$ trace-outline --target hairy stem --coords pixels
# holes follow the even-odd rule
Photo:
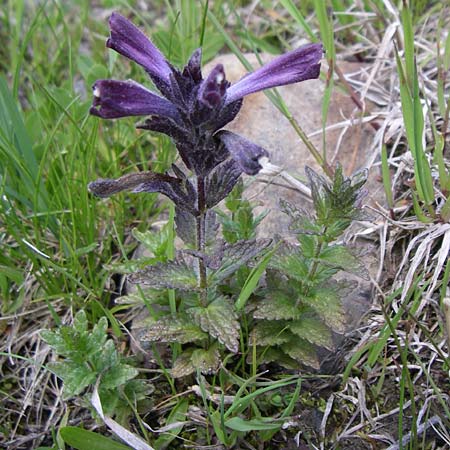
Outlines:
[[[205,185],[203,177],[197,175],[197,187],[198,209],[198,215],[196,219],[197,233],[197,251],[204,253],[205,249],[205,233],[206,211]],[[206,306],[207,302],[207,278],[206,267],[202,258],[199,258],[199,277],[200,299],[202,306]]]

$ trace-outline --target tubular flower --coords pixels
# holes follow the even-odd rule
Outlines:
[[[309,44],[280,56],[246,76],[232,86],[226,79],[222,64],[215,66],[207,77],[203,78],[201,70],[201,50],[197,48],[182,71],[171,65],[151,41],[134,25],[118,13],[113,13],[109,21],[111,35],[105,45],[141,65],[146,71],[161,95],[154,93],[134,81],[98,80],[93,87],[94,98],[90,113],[99,117],[109,119],[131,116],[149,116],[137,127],[164,133],[172,138],[186,167],[194,172],[196,176],[206,177],[218,166],[226,160],[232,160],[223,167],[233,167],[233,174],[245,172],[254,175],[260,170],[256,157],[267,156],[267,152],[243,138],[227,132],[217,132],[235,118],[241,107],[243,97],[262,90],[318,77],[323,50],[321,44]],[[159,185],[162,181],[156,179],[143,186],[133,186],[134,191],[162,192]],[[101,180],[90,185],[91,190],[101,189]],[[185,181],[177,180],[176,191],[180,190]],[[174,183],[166,179],[164,183]],[[128,184],[122,189],[130,189]],[[116,192],[120,187],[115,185]]]

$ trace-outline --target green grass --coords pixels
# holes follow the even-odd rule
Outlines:
[[[34,355],[42,350],[33,338],[40,328],[52,328],[69,321],[76,311],[84,309],[91,325],[107,315],[111,334],[126,357],[129,353],[128,339],[129,311],[112,301],[120,294],[120,285],[107,267],[128,260],[137,244],[130,230],[146,231],[150,223],[168,216],[173,223],[173,212],[157,195],[122,195],[106,200],[95,199],[85,188],[95,178],[112,178],[151,166],[155,171],[166,171],[177,155],[166,137],[135,130],[135,120],[101,121],[89,115],[92,83],[99,78],[133,79],[147,84],[144,71],[105,48],[108,13],[114,9],[130,16],[153,37],[154,41],[175,64],[181,66],[193,50],[203,44],[205,63],[221,51],[232,51],[245,63],[245,51],[279,53],[297,44],[297,38],[323,41],[330,70],[321,75],[326,84],[322,114],[325,128],[331,96],[337,88],[344,89],[334,71],[347,47],[353,44],[370,63],[375,54],[366,41],[381,38],[393,16],[382,0],[361,1],[361,14],[370,13],[370,29],[363,26],[350,1],[260,1],[248,22],[244,13],[250,2],[156,1],[145,11],[137,1],[101,0],[94,9],[89,0],[32,2],[8,0],[0,13],[0,39],[5,43],[0,50],[0,311],[0,329],[4,336],[0,350],[2,373],[0,396],[13,400],[19,412],[24,401],[17,365],[34,366]],[[401,20],[401,30],[396,37],[397,52],[390,55],[391,76],[399,76],[393,101],[401,103],[404,137],[391,155],[391,142],[383,142],[376,159],[380,161],[390,214],[397,222],[387,224],[394,231],[402,231],[398,243],[394,232],[389,243],[399,254],[417,233],[403,224],[414,222],[418,227],[439,226],[450,219],[450,180],[448,158],[449,92],[450,42],[448,11],[438,2],[413,2],[413,8],[391,2]],[[419,268],[413,284],[400,303],[402,274],[398,274],[396,287],[391,285],[399,261],[381,286],[379,322],[348,361],[329,392],[341,390],[350,397],[361,382],[367,393],[367,406],[374,417],[400,406],[399,414],[393,416],[397,441],[411,432],[409,441],[399,448],[425,448],[418,419],[438,415],[444,428],[450,425],[448,397],[448,347],[442,345],[445,331],[441,310],[450,271],[447,263],[433,292],[428,292],[430,275],[426,266]],[[217,438],[227,446],[249,435],[256,441],[269,441],[282,422],[299,412],[299,406],[324,412],[323,378],[312,375],[304,378],[257,374],[256,363],[245,373],[245,354],[236,368],[207,380],[196,378],[202,394],[174,393],[177,386],[164,366],[153,370],[160,375],[158,401],[172,391],[171,407],[158,410],[166,425],[175,424],[172,433],[156,437],[145,431],[158,449],[178,441],[177,437],[211,443]],[[317,152],[276,91],[267,95],[285,115],[325,171],[329,171],[329,152]],[[48,447],[70,417],[57,414],[51,428],[45,429],[40,408],[46,406],[48,391],[42,391],[35,410],[25,409],[40,425]],[[29,434],[24,418],[6,409],[0,427],[6,443],[17,426],[16,437]],[[210,427],[187,434],[179,423],[185,420],[189,405],[201,408]],[[264,269],[265,260],[244,276],[238,307],[243,309]],[[413,156],[412,178],[399,185],[394,157],[408,153]],[[356,407],[340,396],[330,412],[329,423],[339,424]],[[216,389],[234,394],[233,404],[214,403],[207,394]],[[423,35],[433,50],[429,54],[414,44]],[[317,443],[319,434],[305,430],[305,441]],[[79,429],[63,428],[68,444]],[[147,420],[145,413],[133,408],[133,414],[141,424]],[[433,64],[438,70],[431,84],[425,76]],[[358,437],[375,432],[367,421]],[[332,443],[340,431],[333,427],[325,445]],[[283,401],[276,407],[270,393],[273,389]],[[177,308],[174,292],[168,294],[172,312]],[[438,24],[431,33],[427,27],[429,22]],[[418,366],[424,374],[415,382]],[[407,215],[397,211],[406,203]],[[167,252],[174,252],[173,238]],[[418,338],[427,345],[417,347]]]

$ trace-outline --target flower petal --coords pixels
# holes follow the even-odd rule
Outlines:
[[[249,175],[256,175],[262,168],[258,161],[263,156],[268,156],[268,152],[264,149],[256,144],[234,133],[225,130],[219,132],[215,135],[221,140],[225,147],[232,157],[240,167],[242,171]]]
[[[131,81],[103,80],[97,80],[93,87],[94,98],[90,113],[99,117],[109,119],[130,116],[137,116],[156,115],[178,119],[178,114],[177,110],[173,104],[167,100],[157,95],[135,82]]]
[[[227,97],[226,102],[230,103],[252,93],[266,89],[302,81],[309,79],[317,78],[320,73],[320,62],[323,52],[323,48],[321,44],[308,44],[304,46],[280,56],[253,72],[245,76],[227,90]]]
[[[110,37],[107,41],[106,46],[129,58],[144,67],[149,74],[165,81],[169,83],[169,78],[172,71],[169,64],[163,55],[159,50],[140,30],[124,17],[115,12],[111,16],[109,21],[110,27]]]
[[[200,101],[211,109],[216,108],[220,105],[225,95],[228,86],[228,82],[226,81],[224,69],[222,64],[217,64],[208,76],[202,83],[200,87],[198,97]]]
[[[103,198],[107,198],[114,194],[127,190],[131,190],[134,192],[139,192],[141,187],[149,183],[159,183],[180,184],[180,180],[171,176],[148,171],[146,172],[140,172],[128,174],[116,179],[99,179],[88,184],[88,190],[98,197]]]

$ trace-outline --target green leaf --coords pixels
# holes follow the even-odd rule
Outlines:
[[[167,419],[165,424],[166,426],[177,423],[185,421],[189,403],[187,399],[182,399],[177,404],[171,411]],[[177,436],[183,429],[183,425],[181,425],[176,427],[172,428],[166,433],[161,434],[158,438],[153,444],[156,450],[162,450],[168,447],[168,446]]]
[[[137,369],[131,366],[122,363],[119,365],[115,365],[105,373],[101,380],[101,389],[113,389],[122,385],[126,384],[126,382],[136,377],[140,373]]]
[[[283,352],[282,347],[269,347],[262,350],[258,353],[258,358],[259,364],[275,362],[277,364],[285,368],[290,370],[294,369],[295,370],[300,368],[299,363],[294,359],[290,357],[285,353]]]
[[[296,319],[300,316],[301,310],[296,304],[296,297],[291,291],[291,293],[280,290],[271,291],[261,300],[254,303],[253,308],[254,306],[253,317],[256,319],[279,320],[285,319],[286,320],[291,320]]]
[[[129,450],[132,448],[94,432],[71,426],[60,428],[60,434],[64,441],[64,442],[78,450]]]
[[[237,242],[234,244],[230,244],[225,247],[220,268],[211,275],[211,284],[216,284],[234,273],[242,266],[258,255],[272,243],[272,239],[263,239],[256,241],[257,240],[241,241]]]
[[[313,344],[321,346],[329,350],[334,350],[335,348],[330,328],[324,324],[321,320],[313,317],[303,317],[298,320],[289,323],[289,330],[297,336],[304,339]]]
[[[175,318],[171,316],[167,316],[162,318],[155,322],[148,325],[149,329],[140,338],[141,341],[160,342],[174,342],[182,344],[204,340],[207,338],[207,334],[205,333],[187,317],[179,317]]]
[[[203,330],[218,340],[234,353],[238,352],[239,334],[240,327],[233,303],[224,297],[220,297],[211,303],[206,307],[199,307],[189,308],[187,312],[196,324]]]
[[[266,346],[281,345],[289,341],[290,337],[288,332],[285,331],[288,329],[287,322],[283,321],[261,321],[256,324],[253,329],[251,335],[251,342],[253,342],[259,346]]]
[[[253,293],[257,285],[265,270],[268,265],[270,260],[277,249],[276,245],[272,250],[268,251],[264,256],[258,263],[251,271],[247,278],[236,302],[235,305],[236,310],[239,311],[244,308],[247,301]]]
[[[234,417],[225,421],[225,425],[229,428],[236,431],[245,432],[255,431],[262,430],[276,430],[281,428],[282,423],[280,421],[274,423],[274,418],[269,418],[265,419],[263,418],[257,419],[245,420],[239,417]]]
[[[316,350],[312,344],[305,340],[293,335],[291,341],[281,346],[281,349],[288,355],[303,365],[309,366],[315,369],[320,369],[320,363],[317,356]]]
[[[156,288],[164,289],[197,290],[198,288],[198,283],[196,274],[193,269],[187,265],[183,260],[175,260],[165,263],[160,263],[146,268],[130,276],[129,281],[133,283],[147,285]]]
[[[339,293],[343,286],[336,282],[330,282],[316,288],[312,296],[302,298],[302,302],[310,306],[323,321],[335,332],[341,332],[345,331],[345,325],[346,321]]]
[[[189,375],[195,372],[196,370],[195,366],[194,366],[191,358],[193,353],[194,349],[187,349],[177,357],[175,361],[171,370],[171,374],[173,378],[181,378]]]
[[[346,246],[335,244],[327,247],[321,251],[318,260],[322,263],[334,268],[338,268],[344,271],[355,274],[364,279],[369,281],[369,275],[363,263],[355,256],[351,252]]]
[[[299,281],[302,282],[306,280],[308,275],[308,266],[298,248],[287,243],[283,243],[283,244],[270,260],[269,267],[272,269],[276,269],[284,273],[290,277]]]
[[[73,323],[73,327],[78,333],[83,334],[81,333],[86,333],[88,328],[88,322],[86,314],[84,310],[81,310],[76,313]]]
[[[68,361],[54,363],[50,365],[50,370],[63,380],[64,386],[64,398],[66,399],[80,394],[83,390],[96,381],[97,374],[86,365],[81,365],[76,362],[68,360]]]
[[[135,239],[141,243],[149,252],[157,257],[165,256],[168,240],[169,235],[170,231],[167,225],[160,230],[151,229],[144,232],[140,232],[137,228],[132,229],[132,234]]]
[[[191,359],[193,365],[196,369],[200,369],[202,374],[209,375],[217,372],[220,366],[220,354],[218,350],[216,345],[212,345],[209,349],[197,349],[193,351]]]

